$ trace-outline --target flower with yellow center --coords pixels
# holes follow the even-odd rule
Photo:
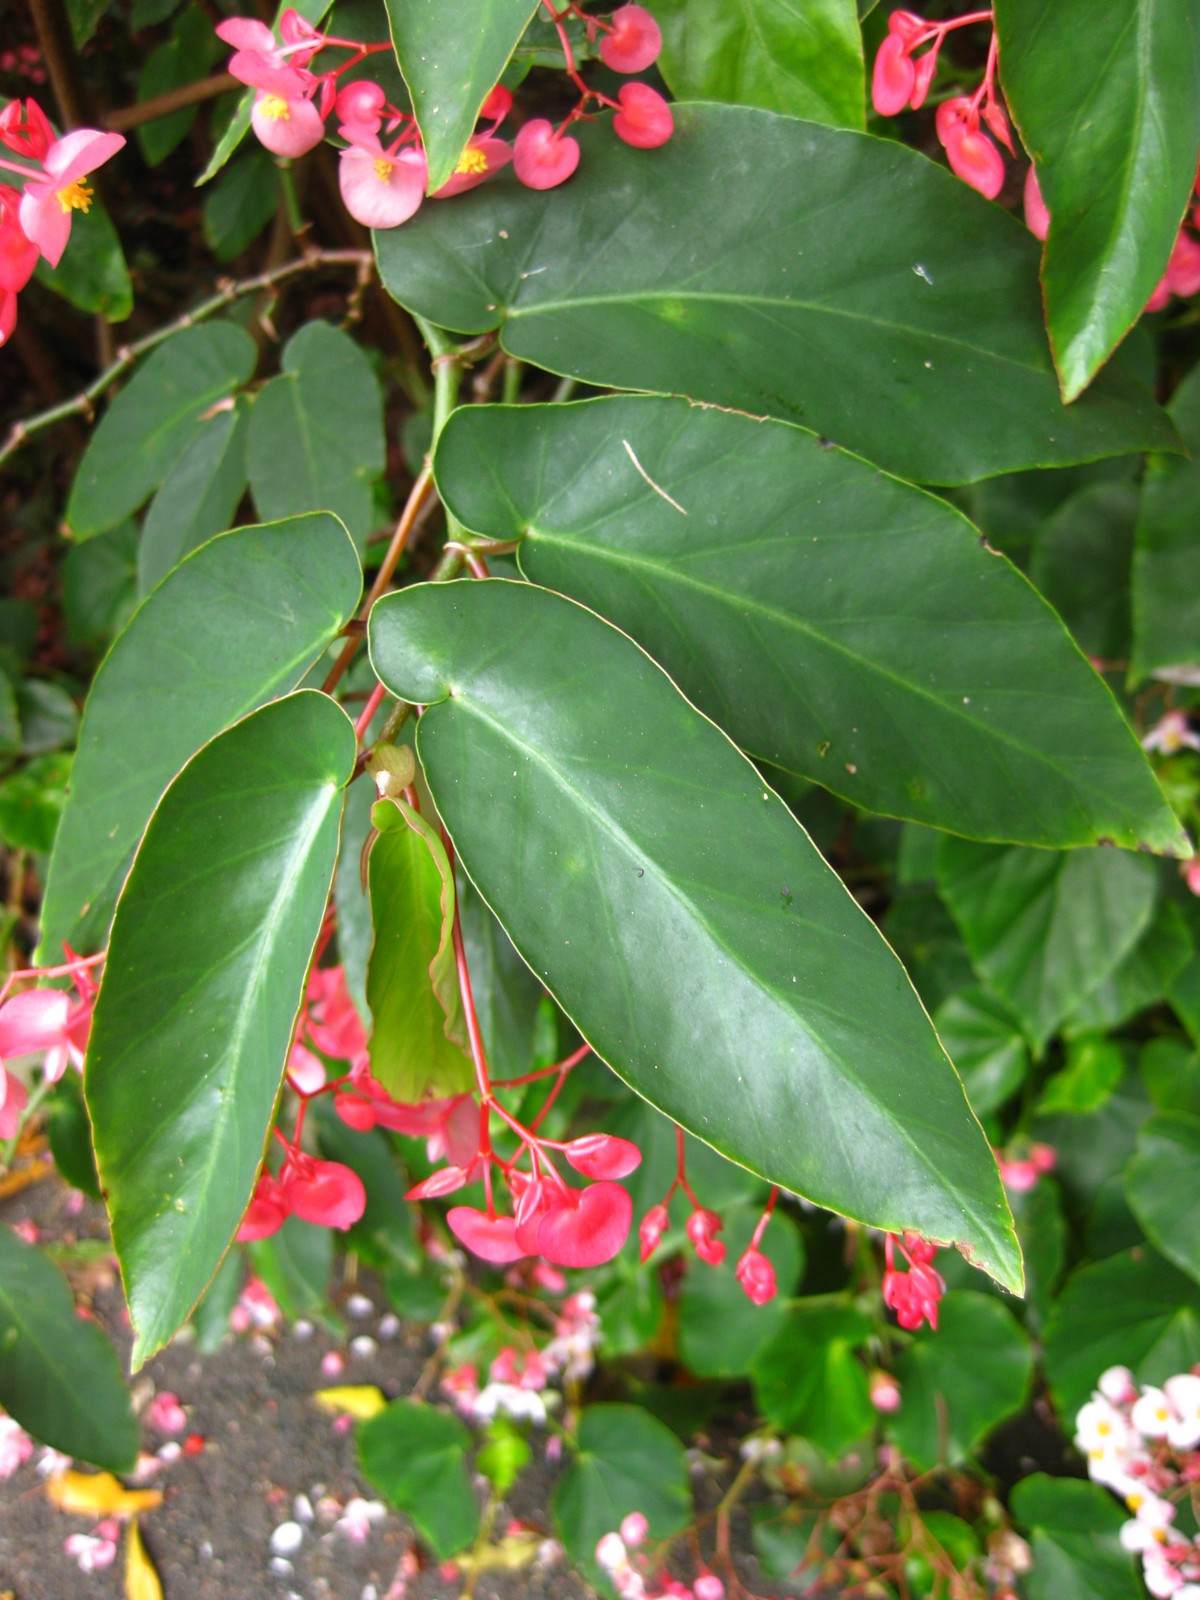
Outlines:
[[[93,192],[84,179],[79,178],[57,192],[56,197],[64,214],[69,214],[73,209],[88,213],[94,196]]]

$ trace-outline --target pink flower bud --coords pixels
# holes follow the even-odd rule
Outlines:
[[[489,93],[480,110],[478,120],[492,123],[497,126],[508,114],[512,107],[513,97],[510,91],[502,84],[497,84]]]
[[[756,1305],[762,1306],[775,1297],[777,1291],[775,1273],[772,1263],[763,1253],[752,1246],[744,1252],[737,1265],[735,1275],[738,1282],[749,1299]]]
[[[441,1197],[457,1191],[467,1183],[467,1173],[457,1166],[449,1166],[439,1170],[412,1187],[405,1195],[406,1200],[423,1200]]]
[[[877,113],[882,116],[894,116],[906,107],[913,92],[917,69],[908,53],[908,46],[899,31],[892,31],[887,34],[876,55],[872,79],[872,102]]]
[[[665,1205],[660,1204],[650,1208],[644,1216],[639,1227],[639,1234],[641,1250],[640,1258],[643,1263],[648,1260],[660,1242],[669,1225],[669,1214]]]
[[[516,135],[513,150],[513,165],[517,178],[528,187],[538,190],[553,188],[566,181],[577,168],[580,156],[580,147],[574,138],[557,134],[548,119],[536,118],[525,124]]]
[[[386,103],[386,95],[381,86],[373,81],[363,79],[345,85],[338,91],[334,105],[339,122],[369,124],[372,131],[377,131]]]
[[[1047,236],[1050,225],[1050,216],[1043,199],[1035,168],[1031,165],[1026,177],[1024,189],[1024,212],[1027,228],[1037,239],[1044,240]]]
[[[890,1374],[877,1370],[871,1374],[869,1385],[870,1400],[875,1409],[884,1414],[892,1414],[899,1410],[901,1403],[901,1391],[898,1383]]]
[[[996,147],[978,127],[977,119],[966,97],[956,97],[939,105],[935,118],[937,134],[946,151],[951,168],[958,177],[989,199],[995,199],[1003,185],[1005,171],[1002,157]]]
[[[699,1257],[711,1266],[718,1266],[723,1262],[726,1252],[726,1245],[714,1236],[723,1229],[723,1220],[713,1211],[700,1208],[693,1212],[686,1225],[687,1235]]]
[[[340,1092],[335,1094],[334,1109],[341,1120],[348,1126],[357,1131],[368,1131],[376,1125],[376,1111],[369,1101],[353,1094]]]
[[[602,34],[599,46],[599,53],[604,63],[613,70],[622,73],[637,73],[652,65],[658,57],[662,46],[661,32],[652,15],[639,5],[629,3],[619,8],[611,18],[611,30]]]
[[[638,81],[621,86],[618,97],[621,108],[614,116],[613,128],[619,138],[632,147],[643,149],[659,148],[670,139],[674,131],[673,115],[667,101],[653,88]]]
[[[593,1134],[570,1141],[565,1147],[563,1152],[569,1164],[584,1175],[596,1179],[619,1179],[632,1173],[640,1164],[642,1158],[639,1148],[630,1141],[616,1136]]]
[[[697,1577],[692,1586],[692,1593],[696,1600],[723,1600],[726,1592],[724,1584],[715,1574],[707,1573]]]
[[[646,1517],[640,1512],[635,1511],[627,1515],[621,1522],[619,1532],[625,1546],[632,1549],[637,1547],[644,1543],[649,1533],[649,1526]]]

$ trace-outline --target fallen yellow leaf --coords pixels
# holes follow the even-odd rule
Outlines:
[[[158,1575],[144,1547],[136,1517],[130,1521],[127,1535],[126,1548],[125,1592],[126,1600],[163,1600],[163,1592]]]
[[[141,1511],[151,1510],[161,1504],[163,1494],[157,1489],[128,1490],[109,1473],[86,1474],[66,1470],[52,1477],[46,1484],[46,1493],[52,1502],[67,1512],[101,1518],[109,1516],[129,1516]]]
[[[380,1389],[374,1385],[332,1387],[315,1392],[313,1398],[317,1405],[330,1412],[350,1414],[358,1420],[368,1420],[386,1408],[388,1402]]]
[[[456,1564],[466,1573],[480,1574],[489,1570],[518,1571],[532,1564],[536,1557],[542,1541],[541,1535],[523,1530],[506,1536],[494,1544],[487,1544],[476,1551],[468,1552],[455,1557]]]

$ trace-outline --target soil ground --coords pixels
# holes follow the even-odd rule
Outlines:
[[[357,1469],[353,1436],[313,1403],[313,1392],[331,1384],[377,1384],[390,1399],[410,1392],[432,1348],[424,1329],[403,1325],[390,1337],[381,1337],[382,1299],[368,1280],[357,1287],[373,1308],[348,1322],[341,1342],[320,1326],[304,1324],[230,1337],[213,1353],[203,1354],[185,1332],[134,1379],[135,1404],[165,1390],[175,1393],[188,1412],[187,1433],[203,1436],[198,1454],[182,1454],[146,1482],[163,1490],[163,1504],[141,1518],[142,1537],[161,1578],[165,1600],[411,1600],[449,1600],[464,1593],[464,1577],[427,1565],[405,1582],[401,1576],[414,1544],[405,1519],[389,1510],[357,1544],[333,1526],[347,1500],[378,1498]],[[35,1456],[0,1486],[0,1600],[125,1600],[123,1544],[113,1565],[85,1574],[63,1547],[69,1534],[91,1534],[96,1519],[67,1514],[48,1501]],[[90,1203],[77,1216],[68,1214],[68,1191],[50,1177],[0,1204],[0,1225],[33,1220],[46,1240],[108,1239],[103,1209]],[[584,1600],[594,1591],[562,1560],[513,1572],[479,1573],[473,1593],[481,1600]],[[106,1256],[71,1275],[78,1294],[82,1288],[127,1362],[130,1343],[114,1263]],[[543,1459],[525,1471],[496,1521],[501,1529],[513,1517],[551,1537],[548,1508],[555,1472]],[[299,1548],[284,1560],[271,1551],[272,1532],[298,1517],[305,1529]],[[322,1372],[322,1358],[333,1349],[345,1359],[345,1371],[334,1377]],[[158,1452],[167,1440],[143,1420],[143,1449]],[[779,1591],[748,1571],[750,1586],[760,1594]],[[358,1355],[349,1346],[365,1335],[375,1347]]]

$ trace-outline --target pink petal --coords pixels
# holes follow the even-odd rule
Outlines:
[[[513,152],[513,164],[516,175],[523,184],[536,190],[546,190],[564,182],[575,172],[580,156],[580,148],[576,140],[568,136],[556,135],[550,121],[540,118],[526,123],[516,135]]]
[[[361,1180],[353,1170],[341,1163],[305,1158],[303,1166],[289,1170],[281,1181],[281,1186],[292,1213],[303,1220],[319,1225],[346,1230],[362,1217],[366,1206],[365,1190]]]
[[[28,1093],[23,1083],[14,1076],[5,1072],[3,1066],[0,1066],[0,1139],[7,1140],[15,1136],[19,1127],[21,1114],[28,1101]]]
[[[324,136],[324,124],[317,109],[311,102],[303,98],[291,99],[259,92],[251,114],[251,124],[260,142],[274,154],[294,159],[306,153],[320,143]],[[270,115],[269,110],[283,110],[277,115]]]
[[[506,141],[491,137],[479,137],[471,140],[454,174],[432,197],[438,199],[449,198],[478,186],[512,160],[512,148]]]
[[[634,1171],[641,1163],[641,1151],[631,1141],[615,1136],[595,1134],[575,1139],[567,1144],[564,1151],[566,1159],[574,1169],[593,1179],[615,1179],[625,1177]]]
[[[658,148],[670,139],[674,131],[673,115],[666,100],[653,88],[638,81],[622,86],[617,97],[621,108],[614,116],[613,127],[619,138],[632,147],[646,149]]]
[[[302,1044],[294,1043],[289,1053],[287,1065],[288,1076],[293,1086],[303,1094],[314,1094],[324,1087],[326,1080],[326,1069],[320,1058]]]
[[[47,1049],[62,1039],[66,1026],[70,1008],[69,996],[62,991],[44,989],[26,991],[7,1000],[0,1008],[0,1059]]]
[[[218,37],[238,50],[252,50],[266,52],[278,51],[278,46],[272,31],[265,23],[252,18],[232,17],[218,24],[215,30]]]
[[[600,57],[610,69],[623,73],[636,73],[652,65],[660,53],[662,45],[661,31],[653,16],[638,4],[627,4],[615,11],[611,17],[612,31],[601,34],[599,49]]]
[[[47,177],[53,180],[52,187],[56,192],[102,165],[120,150],[126,142],[121,134],[84,128],[69,133],[55,143],[47,153],[44,164]]]
[[[872,102],[877,113],[883,116],[895,115],[906,107],[913,90],[916,72],[904,39],[898,32],[889,32],[877,52],[872,79]]]
[[[600,1265],[613,1259],[625,1243],[632,1222],[633,1204],[628,1192],[615,1183],[598,1182],[579,1192],[576,1205],[554,1207],[542,1218],[537,1235],[538,1251],[549,1261],[565,1267],[582,1268]]]
[[[427,165],[424,157],[413,151],[402,151],[391,157],[376,157],[363,148],[351,147],[340,154],[339,183],[344,202],[352,216],[364,226],[375,228],[390,228],[400,225],[415,213],[423,200],[427,178]]]
[[[16,326],[18,303],[16,291],[0,289],[0,348],[4,345],[10,337]]]
[[[1047,236],[1050,225],[1050,215],[1043,200],[1035,169],[1032,165],[1027,174],[1024,189],[1024,211],[1026,223],[1029,230],[1037,239],[1044,240]]]
[[[499,1265],[521,1259],[526,1253],[515,1240],[513,1218],[504,1216],[490,1217],[475,1208],[459,1206],[450,1209],[447,1215],[447,1223],[457,1238],[473,1253],[485,1260]]]

